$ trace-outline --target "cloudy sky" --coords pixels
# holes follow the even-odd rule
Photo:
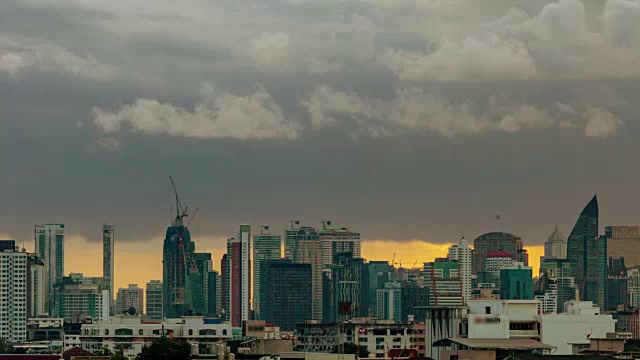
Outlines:
[[[522,236],[528,245],[540,245],[557,224],[566,235],[579,212],[595,192],[599,194],[602,224],[637,224],[640,87],[640,0],[189,0],[5,0],[0,2],[0,183],[3,205],[0,209],[0,235],[31,243],[35,223],[64,222],[69,236],[68,257],[96,246],[103,222],[115,223],[121,248],[156,254],[171,213],[172,195],[168,176],[173,175],[184,201],[201,211],[190,226],[202,249],[222,249],[224,239],[233,235],[239,223],[268,224],[279,230],[294,218],[315,226],[324,218],[360,230],[371,252],[388,255],[390,244],[436,246],[499,228]]]

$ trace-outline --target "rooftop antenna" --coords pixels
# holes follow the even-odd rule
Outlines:
[[[262,225],[264,226],[260,226],[260,234],[264,236],[266,231],[268,234],[268,230],[270,229],[270,226]]]
[[[496,232],[499,232],[500,230],[499,222],[501,218],[501,216],[499,215],[495,215],[496,223]]]

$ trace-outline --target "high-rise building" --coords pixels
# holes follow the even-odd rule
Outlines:
[[[515,300],[533,300],[533,272],[531,267],[526,266],[522,263],[515,262],[511,265],[503,266],[500,270],[500,299]]]
[[[237,238],[232,238],[227,241],[227,262],[225,270],[227,279],[226,282],[227,289],[226,294],[226,305],[225,307],[226,317],[234,327],[238,327],[242,326],[242,322],[250,319],[251,263],[251,244],[250,225],[242,224]]]
[[[640,308],[640,267],[634,267],[627,269],[628,291],[628,306],[633,309],[637,309]]]
[[[510,256],[507,252],[496,250],[498,251],[493,251],[487,254],[486,265],[486,271],[489,275],[489,282],[499,287],[500,285],[500,272],[501,268],[512,263],[512,260]],[[483,283],[487,283],[486,281]]]
[[[114,225],[108,224],[103,224],[103,231],[103,277],[105,281],[105,286],[108,291],[109,289],[111,314],[113,314],[113,298],[115,294],[114,291],[114,260],[115,248],[114,229]]]
[[[618,258],[624,257],[626,266],[631,267],[640,266],[640,226],[605,226],[605,236],[607,239],[607,253],[609,257]]]
[[[194,292],[190,287],[189,274],[193,272],[198,272],[193,255],[195,251],[195,246],[190,237],[190,233],[187,227],[183,223],[183,217],[178,215],[172,225],[167,228],[166,234],[163,247],[163,309],[165,318],[175,318],[189,314],[191,305],[187,301],[187,297]]]
[[[459,305],[463,305],[462,284],[460,276],[460,267],[458,262],[442,258],[436,258],[434,262],[425,262],[423,267],[425,286],[429,289],[430,305],[432,306],[447,305],[452,306]]]
[[[423,309],[429,305],[429,288],[409,283],[403,284],[401,296],[402,298],[402,321],[407,321],[411,315],[415,321],[422,322],[426,321],[426,313]]]
[[[295,252],[295,245],[299,228],[300,230],[300,221],[296,220],[291,220],[291,228],[285,229],[284,234],[284,258],[293,260]]]
[[[623,310],[628,307],[628,290],[627,269],[625,265],[625,258],[609,258],[607,269],[607,281],[605,305],[606,305],[605,310],[617,310],[620,306]]]
[[[382,289],[377,289],[377,298],[376,302],[377,308],[376,314],[379,319],[394,320],[397,322],[403,321],[402,308],[402,284],[398,282],[387,282]]]
[[[369,310],[369,287],[368,283],[369,279],[368,266],[362,258],[354,258],[353,254],[349,253],[340,253],[334,258],[335,264],[331,265],[325,265],[323,272],[323,288],[322,292],[323,302],[322,318],[324,323],[334,323],[354,317],[363,317],[367,315]],[[340,308],[342,303],[348,303],[351,309],[349,314],[344,314]]]
[[[27,261],[28,254],[25,252],[21,252],[16,248],[14,240],[0,240],[0,247],[4,250],[0,252],[0,338],[8,342],[23,342],[27,340],[27,280]]]
[[[323,254],[318,232],[315,228],[303,226],[298,229],[295,240],[295,250],[293,258],[295,263],[310,264],[312,271],[312,294],[311,298],[312,308],[312,320],[322,320],[323,306],[323,297],[322,293],[323,287]]]
[[[117,292],[115,314],[121,315],[129,311],[130,308],[134,308],[138,314],[143,314],[144,296],[144,290],[136,285],[138,284],[129,284],[127,288],[119,288]]]
[[[260,226],[260,234],[255,234],[253,237],[253,289],[253,308],[256,314],[256,319],[262,319],[262,315],[260,313],[261,305],[260,307],[261,268],[260,264],[264,261],[278,259],[281,257],[281,248],[282,240],[280,235],[273,235],[269,233],[269,226]]]
[[[369,271],[369,297],[371,300],[369,316],[376,317],[382,317],[377,314],[377,289],[383,289],[387,282],[392,282],[395,278],[395,272],[393,266],[387,261],[368,261]]]
[[[95,278],[85,277],[80,273],[72,273],[67,277],[63,277],[61,283],[57,288],[58,302],[58,317],[64,318],[66,322],[80,322],[87,318],[95,320],[108,320],[110,309],[109,294],[108,290],[104,289],[101,282],[102,278]]]
[[[190,274],[190,279],[193,284],[190,296],[190,303],[194,315],[198,314],[205,315],[209,313],[210,301],[215,301],[215,298],[210,300],[210,286],[213,285],[215,287],[215,283],[210,284],[209,274],[213,268],[212,258],[210,253],[194,253],[194,259],[198,272],[194,272]],[[213,293],[215,296],[215,289],[214,287]]]
[[[332,228],[332,221],[322,221],[323,229],[318,233],[321,244],[323,255],[323,265],[335,264],[337,255],[343,253],[352,253],[354,258],[361,258],[361,246],[360,233],[353,231],[349,228],[345,227],[337,228]]]
[[[571,263],[572,273],[578,287],[580,296],[580,300],[592,301],[602,308],[605,306],[606,281],[607,245],[607,240],[605,236],[598,237],[598,225],[599,213],[597,196],[594,196],[581,212],[577,221],[567,241],[567,256]]]
[[[163,319],[163,286],[162,281],[158,280],[152,280],[146,284],[146,314],[149,320],[154,321],[159,321]]]
[[[312,273],[310,264],[297,264],[288,259],[280,260],[265,260],[261,262],[260,288],[259,292],[261,299],[259,300],[261,317],[268,323],[276,324],[284,331],[295,331],[297,324],[301,324],[310,319],[312,314],[311,297],[311,291]]]
[[[56,304],[56,295],[55,286],[61,282],[64,275],[64,245],[65,229],[64,224],[46,224],[44,225],[36,225],[34,229],[35,251],[45,264],[44,275],[44,281],[46,285],[44,289],[45,303],[45,311],[51,315],[57,315]]]
[[[208,309],[207,313],[209,317],[216,317],[218,313],[218,308],[217,306],[218,302],[219,280],[219,275],[217,271],[211,270],[208,274],[208,297],[207,302]]]
[[[565,303],[570,301],[575,300],[576,288],[575,280],[572,276],[572,271],[570,261],[567,259],[544,259],[540,265],[540,277],[546,275],[549,280],[549,286],[541,291],[555,290],[557,301],[557,312],[563,313]]]
[[[473,251],[470,247],[467,239],[463,237],[458,243],[451,246],[448,250],[448,259],[459,262],[460,271],[460,275],[462,283],[462,291],[465,304],[467,300],[471,300],[472,267],[472,255]]]
[[[46,285],[44,279],[45,264],[38,255],[39,254],[28,254],[27,263],[27,314],[28,318],[40,316],[45,314],[45,304],[46,300],[45,295],[45,289]]]
[[[567,241],[566,239],[559,230],[557,225],[555,229],[552,233],[548,238],[544,245],[544,259],[566,259],[567,251]]]
[[[473,274],[475,274],[486,271],[486,259],[488,254],[493,251],[503,251],[509,254],[512,259],[518,262],[521,262],[528,266],[528,256],[525,250],[524,251],[523,241],[520,237],[512,234],[501,232],[492,232],[481,235],[474,240],[473,265]]]

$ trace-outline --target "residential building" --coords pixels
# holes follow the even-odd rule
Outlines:
[[[295,248],[296,240],[298,235],[298,231],[300,228],[300,221],[296,220],[291,220],[291,228],[285,229],[284,234],[284,258],[294,260]]]
[[[108,318],[110,310],[109,294],[108,290],[102,288],[102,284],[98,282],[98,278],[86,278],[81,274],[77,273],[73,273],[68,277],[63,277],[58,293],[58,307],[59,317],[64,318],[66,322],[80,322],[86,318],[90,318],[96,320],[104,320]]]
[[[179,213],[172,224],[167,229],[163,247],[163,309],[165,318],[176,318],[188,314],[191,306],[186,298],[195,292],[191,287],[192,283],[188,280],[190,273],[198,272],[196,264],[193,255],[195,251],[195,245],[191,240],[190,233],[187,227],[183,223],[183,218]]]
[[[497,338],[501,339],[520,338],[538,339],[540,327],[538,309],[540,303],[536,300],[511,300],[502,299],[498,300],[478,300],[469,302],[469,312],[467,318],[467,338]]]
[[[343,321],[352,317],[365,317],[368,313],[369,308],[368,285],[369,278],[368,265],[363,259],[354,257],[352,253],[342,253],[335,256],[336,265],[326,265],[323,272],[323,288],[322,292],[323,300],[323,322],[328,323]],[[343,308],[344,304],[348,304],[348,312]]]
[[[312,320],[322,320],[323,304],[323,297],[322,293],[323,285],[323,257],[321,244],[318,232],[315,228],[303,226],[297,230],[294,249],[295,249],[293,258],[295,263],[299,263],[310,264],[312,269],[312,295],[311,299],[312,307]]]
[[[628,307],[634,309],[640,309],[640,267],[634,267],[627,269],[627,276],[628,298]]]
[[[243,321],[250,319],[251,263],[251,246],[250,225],[242,224],[237,237],[227,240],[227,262],[225,270],[227,279],[226,284],[227,288],[226,295],[226,304],[225,308],[227,320],[229,320],[234,327],[240,327]]]
[[[488,273],[488,278],[483,280],[482,283],[485,284],[490,283],[496,285],[498,288],[500,285],[500,271],[504,266],[511,265],[512,261],[511,257],[508,253],[504,251],[497,250],[491,252],[487,254],[486,265],[486,271],[479,274],[478,273],[478,277]]]
[[[430,297],[429,288],[411,283],[404,283],[401,290],[401,306],[402,308],[400,320],[404,322],[412,318],[416,321],[423,322],[426,320],[426,313],[422,309],[430,304]]]
[[[510,265],[504,266],[500,269],[500,298],[503,300],[533,300],[533,287],[532,268],[524,265],[523,263],[514,262]]]
[[[538,294],[534,295],[534,299],[539,301],[539,309],[541,314],[558,314],[558,302],[557,289],[552,287],[542,294]]]
[[[230,324],[219,322],[211,322],[200,316],[191,316],[180,318],[172,318],[159,322],[143,322],[140,316],[117,315],[103,321],[96,321],[82,325],[80,334],[81,348],[90,351],[100,350],[105,348],[114,353],[121,353],[125,356],[133,358],[142,351],[143,347],[164,336],[168,336],[179,341],[187,341],[191,344],[197,344],[206,353],[214,353],[214,348],[218,342],[225,342],[231,340],[232,328]]]
[[[524,265],[528,265],[528,255],[524,249],[523,240],[518,236],[509,233],[499,232],[492,232],[481,235],[474,240],[473,265],[472,273],[475,274],[486,271],[486,259],[488,254],[493,251],[504,251],[509,254],[513,260],[524,263]]]
[[[402,284],[398,282],[389,282],[384,285],[384,288],[377,290],[377,301],[376,299],[377,309],[376,314],[379,319],[392,320],[399,322],[403,321],[402,310]]]
[[[605,304],[604,310],[618,310],[619,308],[624,309],[628,307],[628,290],[627,269],[625,265],[625,258],[609,258],[607,269],[607,280]]]
[[[23,342],[27,340],[27,279],[28,254],[25,252],[20,252],[16,246],[14,240],[0,240],[0,260],[0,338],[10,343],[17,342]]]
[[[442,258],[436,258],[434,262],[425,262],[423,267],[425,286],[429,289],[430,305],[449,305],[454,306],[463,304],[462,285],[460,276],[459,263],[456,261],[452,261]]]
[[[567,241],[567,256],[570,261],[572,271],[572,275],[579,289],[580,299],[592,301],[604,308],[606,283],[607,241],[606,237],[598,237],[598,227],[599,211],[598,207],[597,196],[594,196],[581,212],[577,221]]]
[[[105,288],[109,291],[110,301],[110,311],[113,315],[114,308],[113,297],[115,296],[114,287],[114,270],[115,258],[114,260],[115,250],[114,225],[110,224],[103,224],[102,239],[103,237],[103,277],[105,281]]]
[[[567,259],[547,259],[545,258],[540,265],[540,278],[545,274],[549,280],[549,286],[541,291],[555,291],[557,299],[557,313],[564,313],[564,304],[569,301],[575,300],[577,287],[574,279],[572,276],[572,271],[570,261]]]
[[[65,228],[64,224],[47,224],[43,225],[36,225],[34,229],[35,251],[45,264],[44,273],[44,281],[46,285],[44,289],[45,303],[45,312],[51,314],[56,314],[56,303],[55,286],[61,282],[64,275],[64,246]]]
[[[119,288],[117,292],[115,311],[115,314],[123,314],[129,312],[132,307],[134,309],[136,314],[142,314],[144,307],[144,290],[136,285],[138,284],[129,284],[127,288]]]
[[[280,235],[274,235],[269,233],[269,226],[260,226],[260,234],[255,234],[253,237],[253,296],[253,308],[255,312],[256,319],[264,319],[260,313],[261,305],[260,307],[261,267],[261,263],[266,260],[280,259],[281,253],[282,240]]]
[[[394,280],[394,269],[392,265],[390,265],[388,261],[368,261],[369,273],[369,297],[371,300],[369,316],[383,318],[379,315],[377,315],[377,290],[384,288],[386,283]]]
[[[460,276],[462,283],[462,290],[464,303],[465,302],[471,299],[472,279],[472,256],[473,252],[469,244],[467,239],[463,237],[458,243],[451,246],[448,250],[448,259],[454,261],[458,262],[460,269]]]
[[[552,233],[548,238],[544,245],[544,259],[566,259],[567,251],[567,241],[566,239],[559,230],[557,225],[555,229]]]
[[[426,319],[425,323],[427,330],[425,335],[426,352],[425,350],[426,357],[436,360],[440,360],[440,355],[449,350],[453,349],[452,345],[445,341],[446,339],[455,338],[462,335],[462,333],[469,308],[468,306],[458,305],[453,306],[449,305],[440,305],[436,306],[428,306],[424,308]],[[433,346],[434,342],[438,342],[440,346]]]
[[[64,318],[58,318],[38,317],[36,318],[29,318],[27,322],[27,341],[62,341],[64,332]]]
[[[605,236],[607,240],[607,253],[609,257],[618,258],[624,257],[626,266],[631,267],[640,266],[640,226],[605,226]]]
[[[45,265],[42,259],[35,253],[30,253],[27,257],[27,317],[33,317],[40,316],[45,314],[45,304],[46,300],[45,295],[45,277],[44,273],[45,269]]]
[[[261,317],[268,323],[278,325],[282,331],[294,331],[297,325],[303,323],[312,317],[312,306],[310,301],[312,290],[312,270],[310,264],[300,264],[294,263],[289,259],[266,259],[260,262],[261,269],[259,299]]]
[[[163,319],[163,286],[162,281],[158,280],[152,280],[146,284],[146,312],[147,318],[151,321],[158,321]]]
[[[323,229],[318,233],[322,249],[323,265],[335,264],[338,254],[345,253],[352,253],[354,258],[361,258],[361,246],[360,233],[353,231],[347,227],[335,228],[332,227],[332,221],[322,221]]]

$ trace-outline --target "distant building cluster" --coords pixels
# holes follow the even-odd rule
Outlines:
[[[568,238],[556,227],[546,241],[538,275],[533,273],[522,237],[499,231],[478,235],[472,242],[464,237],[449,248],[447,256],[407,267],[395,262],[395,253],[386,260],[367,260],[362,257],[360,232],[323,220],[318,228],[293,221],[281,232],[272,233],[270,226],[261,226],[255,234],[250,224],[239,225],[237,235],[226,241],[226,253],[218,260],[209,253],[198,252],[181,211],[167,229],[163,244],[163,279],[150,280],[144,289],[136,284],[114,290],[116,234],[114,224],[103,225],[103,277],[89,277],[74,272],[64,273],[65,226],[59,223],[34,226],[35,253],[28,253],[12,240],[0,240],[0,339],[17,344],[65,337],[65,347],[77,346],[89,351],[106,348],[134,357],[148,341],[170,334],[217,352],[212,343],[243,339],[250,350],[266,346],[251,334],[293,342],[290,350],[305,352],[331,352],[347,343],[366,348],[371,358],[393,358],[401,349],[437,360],[451,358],[458,351],[506,351],[524,348],[559,355],[569,355],[584,350],[590,339],[611,337],[640,338],[640,226],[606,226],[600,235],[598,202],[595,195],[580,213]]]

